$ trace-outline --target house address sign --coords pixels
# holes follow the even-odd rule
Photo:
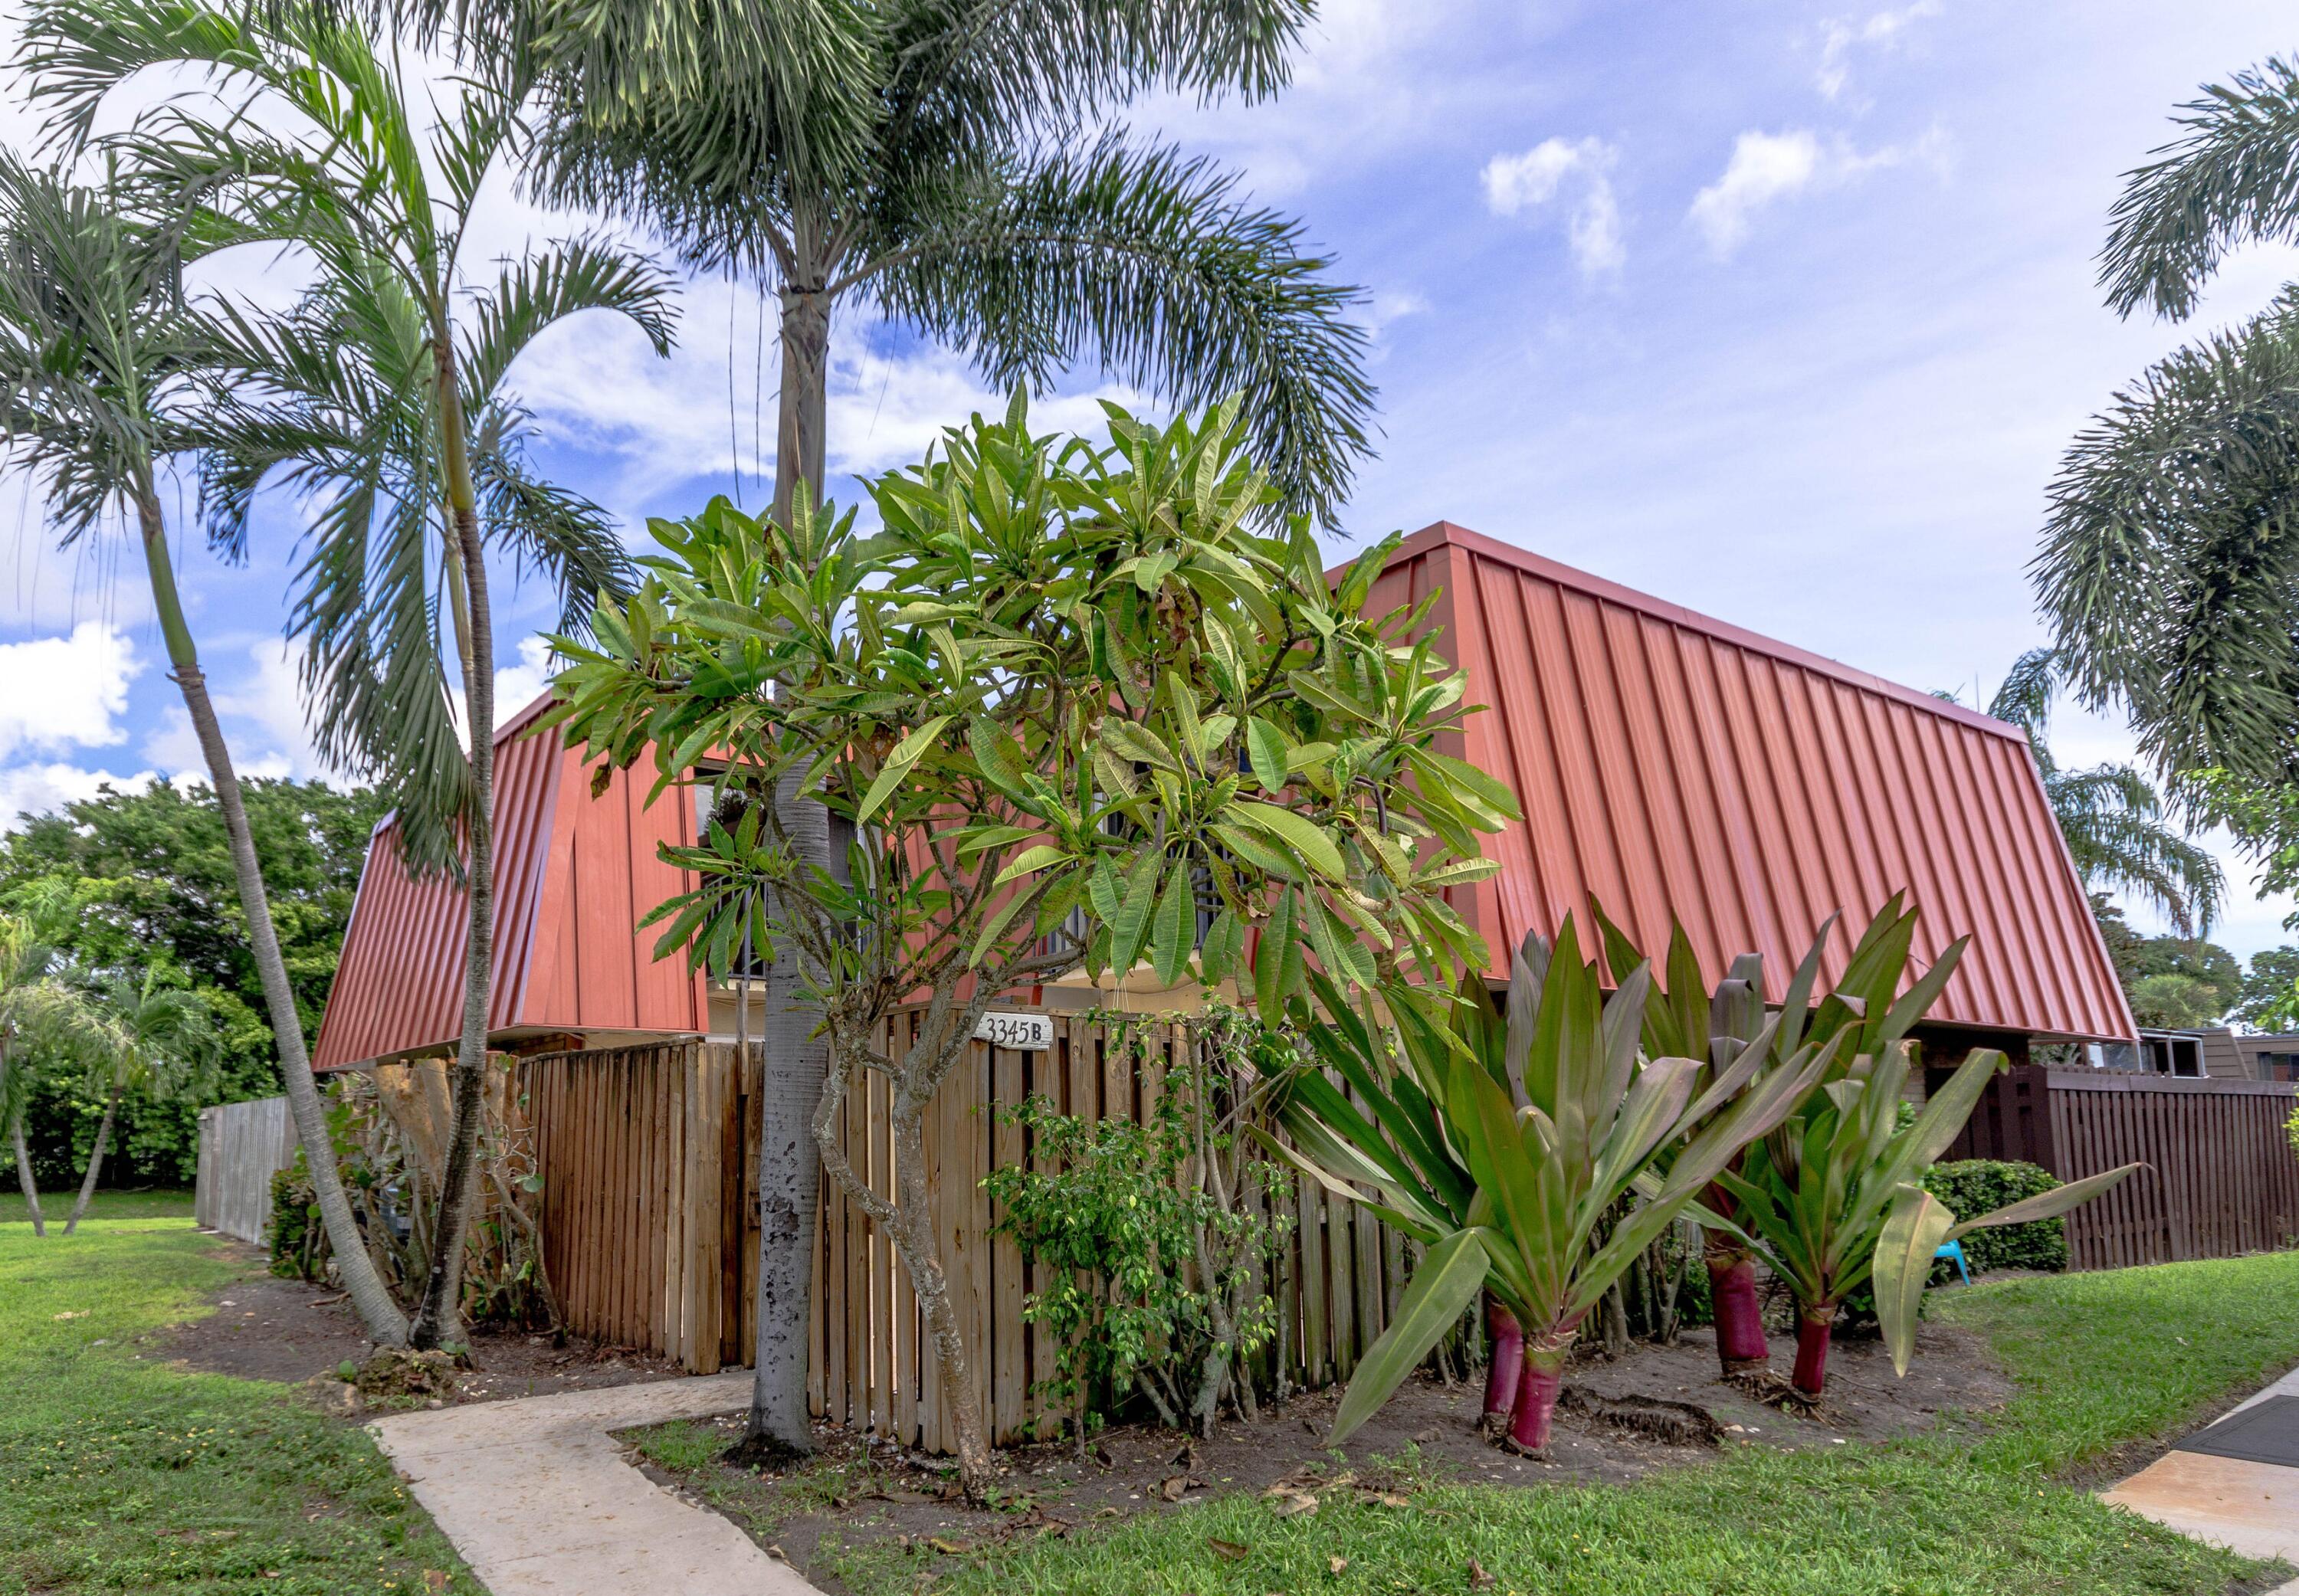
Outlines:
[[[1042,1013],[1000,1012],[987,1012],[981,1016],[973,1038],[995,1046],[1018,1050],[1048,1050],[1054,1045],[1054,1027],[1051,1016]]]

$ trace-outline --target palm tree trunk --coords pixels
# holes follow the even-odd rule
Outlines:
[[[760,1232],[751,1407],[743,1442],[744,1455],[760,1459],[813,1451],[808,1409],[808,1320],[821,1172],[811,1122],[827,1068],[827,1042],[815,1034],[819,1015],[807,1004],[794,952],[769,965],[764,979],[759,1164]],[[824,456],[828,315],[825,295],[785,291],[782,296],[781,352],[774,518],[787,527],[798,483],[804,479],[818,504]],[[793,775],[777,785],[774,801],[797,856],[808,864],[831,870],[827,812],[803,794]]]
[[[494,932],[493,780],[494,704],[492,621],[475,491],[451,342],[443,335],[435,341],[441,396],[444,473],[453,517],[453,550],[461,569],[448,575],[451,590],[460,574],[469,621],[463,631],[462,669],[472,777],[466,878],[469,912],[463,1012],[453,1085],[453,1107],[441,1200],[426,1286],[410,1336],[411,1345],[427,1349],[461,1340],[461,1285],[464,1245],[478,1182],[478,1133],[485,1104]]]
[[[340,1277],[370,1339],[386,1346],[404,1344],[407,1320],[369,1258],[344,1188],[258,862],[239,785],[196,656],[174,581],[158,498],[148,481],[138,487],[137,509],[155,607],[177,682],[200,746],[227,832],[237,883],[293,1118]]]
[[[773,518],[787,527],[798,482],[804,480],[812,501],[818,506],[825,495],[826,387],[830,302],[819,290],[797,290],[786,286],[781,295],[780,350],[780,386]]]
[[[115,1075],[104,1114],[99,1123],[80,1189],[63,1230],[64,1237],[71,1236],[90,1204],[124,1087],[124,1082]]]
[[[795,949],[788,947],[767,971],[762,1033],[761,1112],[759,1151],[760,1226],[752,1402],[743,1444],[746,1456],[759,1460],[813,1451],[808,1402],[808,1354],[811,1277],[821,1176],[811,1122],[828,1065],[827,1040],[817,1034],[818,1015],[806,1000]],[[778,782],[774,800],[795,854],[812,864],[830,864],[828,812],[806,794],[800,776],[793,773]]]

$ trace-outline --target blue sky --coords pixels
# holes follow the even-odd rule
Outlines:
[[[1130,121],[1230,163],[1257,198],[1298,214],[1369,297],[1382,435],[1348,516],[1359,536],[1446,518],[1913,685],[1987,694],[2015,654],[2041,640],[2025,575],[2058,451],[2113,389],[2193,330],[2116,319],[2099,304],[2091,264],[2121,174],[2167,135],[2167,114],[2202,83],[2299,43],[2285,4],[2039,3],[1548,4],[1328,0],[1289,95],[1262,107],[1138,104]],[[0,810],[44,806],[96,782],[197,767],[139,591],[116,535],[61,555],[17,479],[0,482]],[[693,508],[742,470],[756,500],[755,397],[771,444],[772,356],[760,370],[757,296],[716,279],[690,285],[681,351],[665,362],[611,324],[570,325],[531,353],[518,380],[547,434],[546,467],[630,520]],[[278,629],[294,523],[285,505],[247,569],[228,572],[195,551],[184,567],[212,674],[245,765],[261,772],[314,773]],[[835,328],[831,449],[835,469],[873,471],[917,455],[939,426],[993,402],[956,360],[851,315]],[[2256,310],[2299,265],[2287,252],[2241,254],[2206,302],[2196,328]],[[2241,954],[2280,942],[2287,903],[2257,904],[2231,859],[2235,901],[2220,937]],[[534,690],[544,597],[527,592],[502,627],[507,692]],[[2067,709],[2054,727],[2063,763],[2120,757],[2129,746],[2120,725]],[[488,211],[491,245],[570,230],[505,194]],[[1088,368],[1039,407],[1041,418],[1091,426],[1099,376]],[[247,264],[224,286],[276,292],[280,267]],[[0,137],[27,135],[19,113],[0,116]]]

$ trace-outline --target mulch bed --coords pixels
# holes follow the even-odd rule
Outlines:
[[[161,1331],[139,1350],[141,1355],[170,1360],[189,1369],[292,1385],[323,1377],[332,1385],[340,1363],[362,1361],[373,1350],[351,1304],[334,1291],[270,1275],[261,1251],[220,1236],[212,1239],[219,1255],[246,1265],[246,1276],[217,1296],[214,1314]],[[470,1341],[470,1369],[461,1373],[452,1402],[461,1403],[602,1387],[676,1377],[682,1372],[675,1362],[635,1351],[604,1347],[571,1338],[558,1345],[549,1335],[480,1333]]]
[[[1713,1445],[1670,1445],[1573,1409],[1560,1409],[1549,1461],[1508,1456],[1477,1435],[1482,1381],[1447,1386],[1426,1377],[1411,1382],[1340,1450],[1326,1443],[1339,1390],[1300,1393],[1249,1425],[1224,1419],[1212,1438],[1194,1441],[1150,1426],[1119,1426],[1103,1433],[1083,1459],[1068,1441],[1003,1451],[1009,1511],[978,1511],[944,1496],[950,1483],[926,1460],[838,1426],[817,1426],[821,1457],[794,1476],[756,1474],[716,1464],[676,1476],[632,1453],[649,1476],[720,1510],[830,1592],[839,1588],[818,1556],[826,1537],[851,1547],[889,1539],[917,1546],[970,1546],[1149,1512],[1183,1512],[1211,1492],[1337,1489],[1380,1493],[1394,1484],[1382,1461],[1415,1447],[1424,1466],[1457,1479],[1491,1484],[1619,1483],[1716,1456]],[[1805,1449],[1907,1435],[1929,1428],[1941,1410],[1982,1411],[2002,1404],[2013,1390],[1978,1336],[1935,1322],[1922,1327],[1919,1353],[1905,1379],[1896,1379],[1880,1340],[1840,1336],[1830,1359],[1828,1402],[1810,1418],[1767,1406],[1721,1381],[1712,1334],[1691,1329],[1672,1348],[1637,1344],[1623,1360],[1583,1359],[1567,1373],[1567,1389],[1615,1400],[1640,1397],[1692,1405],[1714,1416],[1723,1441]],[[741,1433],[740,1415],[721,1421],[731,1437]]]

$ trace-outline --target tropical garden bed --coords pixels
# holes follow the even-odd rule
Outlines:
[[[1507,1456],[1475,1439],[1476,1390],[1415,1382],[1341,1450],[1324,1444],[1332,1398],[1303,1396],[1250,1427],[1226,1422],[1193,1448],[1171,1432],[1118,1426],[1082,1462],[1067,1444],[1007,1453],[996,1509],[975,1511],[943,1496],[943,1476],[891,1449],[832,1435],[818,1463],[781,1476],[726,1467],[718,1458],[740,1428],[676,1425],[630,1435],[636,1460],[784,1554],[826,1591],[1144,1592],[2263,1592],[2290,1575],[2173,1535],[2088,1494],[2213,1410],[2299,1360],[2299,1253],[2104,1274],[2016,1279],[1934,1294],[1914,1366],[1896,1383],[1879,1343],[1839,1337],[1828,1408],[1812,1419],[1754,1406],[1718,1380],[1708,1336],[1573,1367],[1570,1385],[1598,1393],[1674,1396],[1742,1426],[1714,1448],[1656,1445],[1562,1413],[1551,1464]],[[2167,1343],[2179,1355],[2135,1362],[2130,1348]]]

